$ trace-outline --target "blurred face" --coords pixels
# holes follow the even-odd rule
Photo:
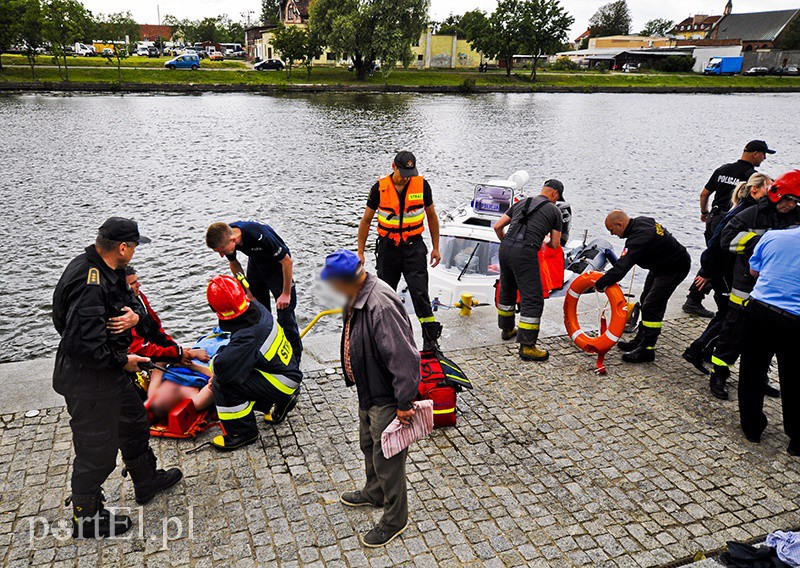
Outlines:
[[[213,249],[216,252],[222,257],[229,256],[233,254],[236,249],[236,239],[232,234],[227,242],[227,243]]]
[[[798,204],[798,200],[793,196],[784,196],[776,205],[777,211],[781,214],[785,214],[789,213],[793,211],[797,208]]]
[[[392,167],[393,171],[392,179],[395,186],[404,186],[408,182],[408,178],[402,176],[399,169],[396,164],[392,163]]]
[[[138,275],[134,274],[126,276],[126,280],[130,288],[134,294],[138,299],[140,292],[141,284],[139,280]]]
[[[170,381],[164,380],[154,394],[151,404],[157,408],[163,413],[166,414],[180,402],[184,398],[179,385]]]
[[[328,286],[338,295],[343,297],[350,301],[354,300],[357,296],[360,290],[360,286],[356,283],[351,282],[338,279],[332,279],[327,281]]]
[[[763,185],[759,186],[752,187],[750,193],[754,199],[758,200],[766,196],[768,188],[772,185],[773,181],[772,179],[767,179]]]

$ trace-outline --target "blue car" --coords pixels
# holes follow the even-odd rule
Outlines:
[[[196,70],[200,68],[200,57],[196,54],[185,53],[187,54],[180,55],[170,60],[163,65],[170,70],[179,69],[187,69]]]

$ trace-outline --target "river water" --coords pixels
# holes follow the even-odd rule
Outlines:
[[[412,149],[432,186],[440,211],[470,200],[473,183],[526,168],[536,184],[551,176],[562,179],[575,216],[574,236],[587,229],[594,235],[604,234],[602,219],[611,207],[657,217],[698,257],[702,240],[696,196],[714,168],[737,157],[746,140],[763,138],[780,151],[761,169],[775,175],[799,164],[800,146],[796,117],[800,95],[503,94],[470,96],[329,94],[268,96],[236,95],[187,96],[0,96],[0,252],[3,274],[0,278],[0,363],[51,354],[58,341],[50,319],[52,291],[64,266],[90,242],[103,219],[114,214],[134,217],[154,243],[138,248],[135,259],[145,291],[172,334],[187,342],[215,322],[203,298],[207,279],[216,272],[226,272],[227,264],[203,245],[205,226],[216,220],[254,219],[270,223],[284,238],[294,253],[300,301],[298,317],[304,324],[325,304],[315,279],[326,253],[338,247],[355,247],[357,226],[369,187],[388,170],[396,150]],[[336,322],[327,322],[322,329],[334,329]]]

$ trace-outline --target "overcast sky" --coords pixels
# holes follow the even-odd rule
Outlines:
[[[251,21],[258,17],[260,9],[260,0],[228,0],[222,3],[218,0],[83,0],[85,5],[96,14],[130,10],[139,23],[157,23],[158,5],[162,17],[167,14],[172,14],[180,19],[187,18],[195,19],[227,13],[231,18],[247,20],[247,11],[252,11],[250,15]],[[710,15],[721,14],[727,0],[671,0],[667,2],[655,2],[651,0],[628,0],[634,20],[634,31],[639,31],[647,20],[660,17],[678,21],[692,14],[701,13]],[[491,11],[496,4],[496,0],[431,0],[431,19],[441,20],[451,13],[459,14],[475,8]],[[589,19],[599,6],[604,4],[609,0],[562,0],[564,5],[576,19],[572,32],[573,37],[583,32]],[[789,9],[798,7],[800,0],[734,0],[734,12]]]

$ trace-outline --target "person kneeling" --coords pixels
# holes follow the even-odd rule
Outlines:
[[[303,376],[291,345],[283,329],[266,309],[256,301],[251,302],[241,284],[234,277],[221,275],[211,279],[207,289],[208,303],[217,314],[222,331],[231,333],[230,342],[211,360],[212,392],[218,415],[227,434],[213,438],[212,444],[220,450],[229,451],[255,442],[259,435],[253,410],[263,412],[268,423],[281,423],[296,404]]]

